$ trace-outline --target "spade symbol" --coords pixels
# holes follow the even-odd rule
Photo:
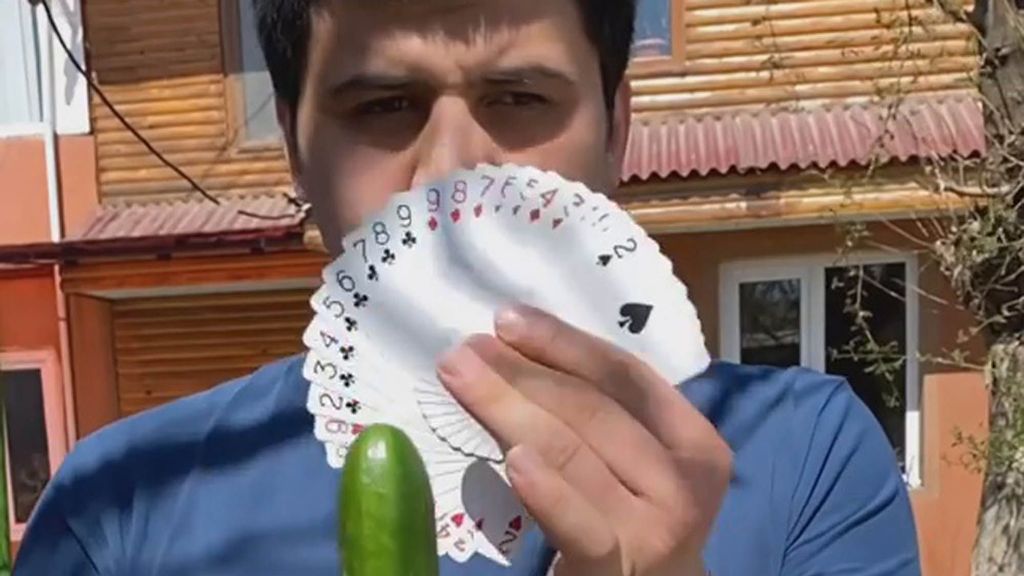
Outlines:
[[[619,311],[621,318],[619,322],[619,326],[626,329],[633,334],[639,334],[645,329],[654,306],[646,304],[634,303],[627,303],[622,306]]]
[[[612,256],[608,254],[603,254],[598,257],[598,264],[603,267],[607,267],[612,260]]]

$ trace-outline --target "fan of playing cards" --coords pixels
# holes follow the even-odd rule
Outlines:
[[[308,351],[303,374],[311,382],[307,408],[315,415],[315,435],[325,446],[329,465],[341,468],[350,444],[363,427],[378,422],[399,426],[414,440],[426,463],[436,502],[439,553],[462,563],[477,553],[508,565],[531,521],[506,480],[502,453],[492,436],[448,394],[436,377],[436,361],[450,347],[473,333],[493,333],[494,311],[515,301],[536,307],[638,355],[672,383],[680,383],[703,371],[710,362],[696,312],[667,258],[628,214],[605,196],[554,174],[527,167],[483,165],[454,173],[445,180],[394,195],[385,208],[343,239],[342,255],[324,269],[323,284],[310,300],[316,314],[303,337]]]

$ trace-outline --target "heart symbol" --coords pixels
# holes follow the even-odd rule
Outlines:
[[[600,266],[607,267],[612,259],[612,256],[608,254],[603,254],[598,257],[598,262]]]
[[[563,218],[557,218],[553,221],[552,225],[552,229],[556,229],[559,225],[561,225],[564,220]]]
[[[430,221],[429,219],[428,225],[431,231],[435,231],[438,227],[438,223],[435,217],[431,216]]]
[[[464,513],[457,513],[451,517],[452,522],[457,527],[461,527],[464,520]]]
[[[530,218],[531,222],[534,222],[540,218],[540,210],[536,208],[530,212]]]
[[[461,213],[459,209],[455,208],[450,214],[452,221],[457,223],[461,217]]]
[[[481,204],[477,204],[474,209],[474,213],[476,217],[480,217],[482,213],[483,209],[483,205]]]
[[[508,527],[512,530],[518,532],[522,529],[522,517],[518,515],[512,519],[509,523]]]
[[[633,334],[639,334],[643,331],[647,324],[654,306],[646,304],[634,303],[627,303],[622,306],[619,311],[621,318],[619,322],[619,326],[626,329]]]

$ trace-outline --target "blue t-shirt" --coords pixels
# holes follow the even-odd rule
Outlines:
[[[252,375],[113,424],[81,441],[52,479],[27,530],[14,570],[14,576],[336,576],[340,574],[336,534],[336,497],[339,472],[326,465],[324,449],[312,434],[312,418],[305,409],[306,383],[301,374],[301,356],[270,364]],[[734,477],[704,553],[708,569],[717,576],[920,575],[914,520],[896,459],[878,423],[843,380],[800,369],[779,370],[716,362],[703,374],[680,389],[716,426],[735,452]],[[528,535],[510,569],[478,556],[462,565],[442,559],[442,576],[544,576],[555,554],[538,530]]]

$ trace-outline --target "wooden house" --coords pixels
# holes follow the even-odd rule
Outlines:
[[[633,123],[621,188],[615,196],[661,244],[696,301],[712,351],[725,359],[809,366],[846,375],[886,429],[911,489],[926,575],[967,575],[981,480],[958,465],[952,440],[955,429],[975,429],[985,418],[985,393],[979,375],[935,366],[917,359],[956,346],[956,332],[970,320],[940,300],[952,298],[937,268],[907,239],[917,218],[941,215],[963,203],[957,195],[935,191],[921,165],[930,158],[984,153],[985,140],[975,81],[979,61],[972,29],[931,0],[639,0],[638,35],[629,74],[633,87]],[[89,0],[81,12],[89,74],[124,120],[94,93],[89,100],[88,187],[64,201],[92,208],[57,241],[36,238],[0,249],[0,261],[23,263],[14,274],[47,277],[54,262],[66,304],[68,354],[60,355],[71,441],[120,418],[247,373],[265,362],[302,351],[300,334],[309,317],[307,299],[325,262],[296,207],[286,200],[291,185],[274,117],[271,89],[257,44],[249,0]],[[884,384],[858,364],[829,355],[851,332],[839,288],[854,264],[885,288],[868,295],[877,331],[909,358],[894,383]],[[839,257],[844,225],[870,230],[878,247]],[[182,172],[170,169],[126,127],[127,122]],[[183,173],[214,195],[217,204],[198,195]],[[0,328],[13,302],[6,298],[0,302]],[[38,322],[63,322],[55,313]]]

